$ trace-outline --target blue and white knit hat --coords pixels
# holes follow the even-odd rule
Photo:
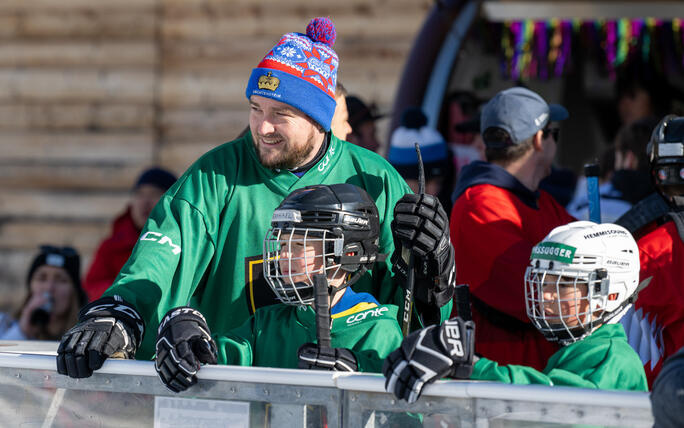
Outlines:
[[[336,37],[336,31],[333,22],[327,18],[315,18],[307,25],[306,34],[296,33],[288,33],[282,36],[278,43],[268,53],[252,72],[246,88],[246,96],[249,100],[252,95],[258,95],[286,103],[306,114],[328,132],[336,106],[335,94],[339,59],[332,47]]]
[[[435,129],[427,126],[427,118],[419,107],[409,107],[403,112],[401,120],[401,126],[394,131],[391,138],[388,156],[388,160],[404,178],[417,178],[417,166],[418,162],[415,147],[415,143],[419,144],[425,168],[426,176],[442,175],[449,164],[447,145],[442,135]]]

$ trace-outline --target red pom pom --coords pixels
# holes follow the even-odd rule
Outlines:
[[[336,31],[333,23],[328,17],[319,17],[311,20],[307,27],[306,32],[307,36],[314,41],[323,43],[331,47],[334,45],[336,38]]]

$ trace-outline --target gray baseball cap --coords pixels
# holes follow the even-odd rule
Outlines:
[[[508,132],[513,143],[517,144],[530,138],[537,132],[545,127],[548,122],[565,120],[569,115],[568,111],[562,106],[557,104],[549,104],[538,94],[528,89],[520,87],[514,87],[497,93],[484,107],[481,113],[480,127],[482,134],[487,128],[498,127]]]

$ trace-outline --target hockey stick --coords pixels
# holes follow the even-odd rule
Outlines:
[[[469,284],[460,284],[456,285],[455,292],[455,299],[456,307],[458,315],[465,321],[472,320],[472,313],[470,303],[470,299]]]
[[[326,276],[322,274],[317,274],[313,276],[314,293],[314,306],[316,317],[316,326],[317,342],[319,349],[326,348],[331,348],[331,336],[330,331],[331,327],[330,318],[330,305],[328,289],[328,284]]]
[[[408,264],[407,279],[404,302],[404,310],[402,324],[402,333],[405,338],[410,332],[410,328],[413,306],[413,292],[415,280],[415,271],[414,267],[415,263],[415,258],[412,252],[408,256]],[[415,148],[418,161],[418,193],[422,195],[425,193],[425,183],[424,168],[421,154],[419,144],[415,142]],[[402,248],[402,252],[406,252],[411,251],[405,248]],[[401,256],[406,260],[405,253]]]
[[[587,193],[589,205],[589,220],[596,223],[601,223],[600,198],[598,184],[598,177],[600,173],[600,168],[598,164],[594,163],[584,165],[585,176],[587,181]]]

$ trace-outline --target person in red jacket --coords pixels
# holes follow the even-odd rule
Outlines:
[[[451,239],[454,247],[458,283],[470,284],[473,318],[479,330],[475,345],[475,352],[499,363],[525,365],[543,371],[549,357],[558,350],[558,345],[545,339],[530,322],[526,313],[524,291],[524,274],[532,247],[539,242],[554,228],[575,220],[549,194],[539,189],[539,182],[550,174],[558,137],[558,128],[553,128],[552,123],[568,118],[568,111],[560,105],[549,105],[537,94],[527,89],[516,87],[499,92],[484,107],[481,114],[481,129],[486,146],[486,155],[489,162],[475,161],[463,168],[454,194],[455,200],[450,220]]]
[[[652,179],[659,194],[669,205],[668,212],[635,232],[640,253],[641,269],[641,280],[652,277],[650,285],[640,294],[632,309],[621,320],[627,334],[630,345],[640,354],[650,388],[660,372],[664,361],[684,345],[684,118],[671,115],[664,118],[654,130],[648,148]]]
[[[120,270],[128,259],[137,241],[141,231],[150,213],[160,198],[176,181],[175,175],[168,171],[160,168],[151,168],[146,170],[141,174],[132,190],[131,199],[125,211],[113,221],[111,234],[100,243],[84,281],[83,288],[87,295],[88,301],[92,301],[100,297],[105,290],[113,283]]]

